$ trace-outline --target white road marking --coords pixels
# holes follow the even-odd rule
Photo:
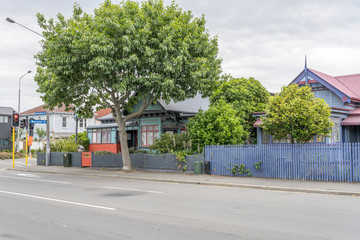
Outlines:
[[[58,181],[48,180],[38,179],[30,178],[22,177],[6,176],[1,176],[0,174],[0,177],[7,178],[19,179],[24,180],[36,181],[47,182],[52,183],[67,184],[72,184],[69,182]]]
[[[42,178],[40,176],[32,174],[20,173],[16,174],[19,176],[29,177],[36,178]]]
[[[150,193],[163,194],[163,192],[156,191],[152,191],[140,189],[123,188],[117,187],[105,186],[101,186],[104,188],[112,189],[123,190],[130,191],[145,192]]]
[[[8,194],[13,195],[19,196],[32,198],[44,200],[57,202],[70,204],[82,206],[96,208],[107,210],[111,210],[112,211],[116,210],[116,208],[113,208],[101,206],[89,204],[77,202],[70,201],[57,199],[50,198],[38,196],[25,194],[13,192],[5,191],[0,190],[0,193]]]

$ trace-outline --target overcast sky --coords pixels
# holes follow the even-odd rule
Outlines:
[[[309,1],[267,0],[178,0],[176,2],[185,10],[191,10],[195,16],[205,15],[210,33],[219,37],[220,56],[223,60],[223,72],[230,74],[235,77],[253,77],[257,79],[271,92],[278,92],[282,86],[291,82],[304,68],[304,56],[307,55],[308,67],[315,69],[333,76],[360,73],[360,0],[332,1],[311,0]],[[33,57],[40,49],[39,41],[41,37],[15,24],[8,23],[4,18],[9,17],[22,24],[36,31],[41,32],[37,24],[36,15],[37,11],[44,14],[46,18],[55,17],[58,11],[67,17],[71,15],[74,1],[70,0],[57,1],[53,0],[1,0],[0,5],[0,106],[8,106],[17,110],[19,82],[19,78],[29,70],[33,71],[21,79],[21,112],[42,104],[34,78],[36,71],[35,61]],[[99,0],[77,0],[85,12],[92,13],[103,1]]]

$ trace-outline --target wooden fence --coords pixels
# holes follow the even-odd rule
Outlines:
[[[360,182],[360,143],[341,143],[337,144],[283,144],[255,145],[205,146],[205,161],[210,161],[211,174],[217,175],[236,176],[243,176],[269,178],[296,179],[326,181],[349,182]]]

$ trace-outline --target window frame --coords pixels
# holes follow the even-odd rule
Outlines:
[[[144,125],[142,126],[141,127],[141,147],[148,147],[153,144],[154,144],[155,139],[159,138],[159,125]]]

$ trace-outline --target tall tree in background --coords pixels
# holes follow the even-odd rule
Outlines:
[[[237,111],[237,115],[243,126],[245,130],[251,133],[253,130],[253,125],[256,119],[250,114],[256,112],[261,112],[265,111],[267,105],[269,100],[270,95],[266,89],[262,85],[259,81],[251,77],[249,78],[232,78],[228,80],[223,82],[210,98],[211,104],[213,104],[221,100],[222,100],[230,104]]]
[[[91,116],[96,105],[98,110],[104,108],[111,108],[115,120],[118,126],[123,159],[123,170],[131,170],[131,165],[127,142],[125,123],[131,119],[139,117],[149,105],[157,99],[180,101],[194,96],[199,92],[209,95],[219,78],[221,61],[218,57],[218,45],[216,36],[211,38],[206,28],[204,16],[194,19],[190,11],[186,12],[173,2],[168,6],[164,6],[163,1],[149,0],[140,4],[134,1],[125,1],[118,4],[113,4],[109,1],[105,1],[92,15],[84,13],[78,5],[74,5],[73,16],[67,19],[59,13],[56,20],[52,19],[46,20],[43,15],[37,14],[38,22],[42,29],[45,38],[42,42],[42,51],[36,55],[38,70],[35,78],[44,102],[51,107],[60,106],[64,103],[68,107],[72,104],[77,107],[80,116]],[[142,101],[142,107],[136,112],[131,111],[132,106],[138,101]],[[125,116],[124,111],[131,112]]]
[[[220,99],[219,101],[211,105],[207,111],[200,111],[197,115],[190,119],[187,125],[187,129],[188,129],[194,150],[198,149],[198,144],[201,150],[206,145],[216,145],[239,144],[243,144],[248,138],[249,134],[244,128],[237,115],[237,111],[228,103]]]
[[[266,132],[274,137],[278,140],[285,139],[289,140],[293,143],[304,143],[308,142],[316,136],[329,136],[331,133],[333,124],[330,118],[331,114],[330,108],[324,100],[315,97],[309,86],[300,87],[294,84],[282,88],[282,91],[278,95],[271,97],[266,112],[266,116],[262,118],[263,123],[261,126]]]

